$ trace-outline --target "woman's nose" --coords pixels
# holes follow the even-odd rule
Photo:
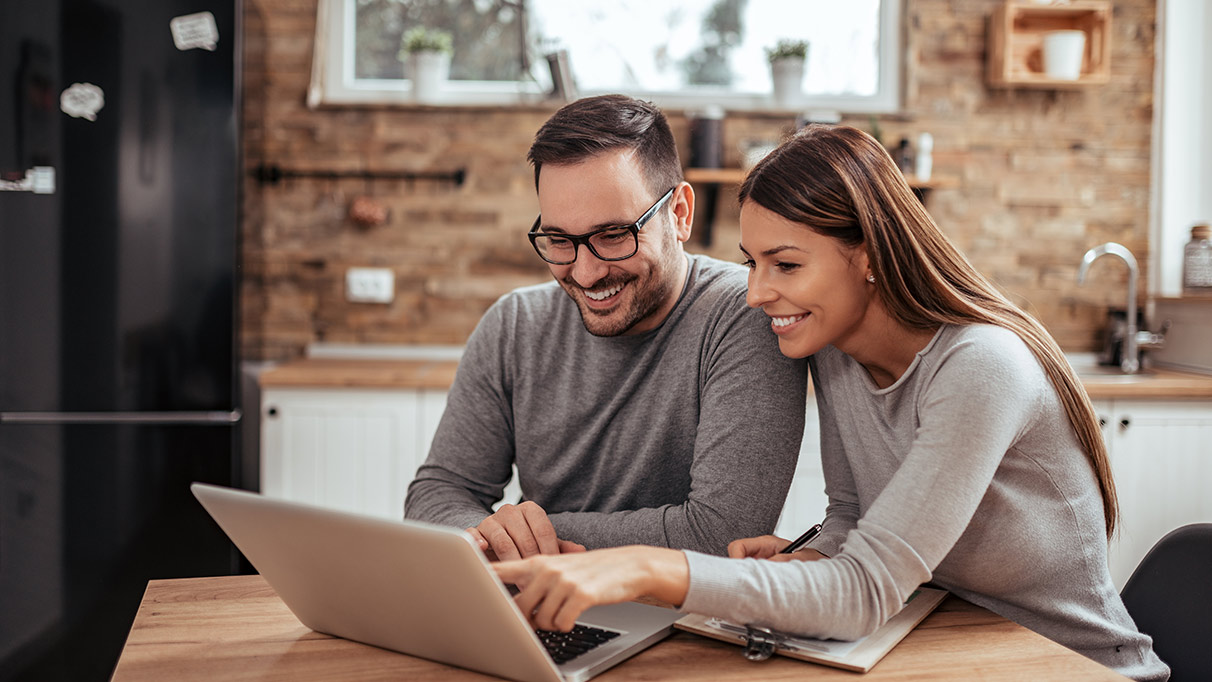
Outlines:
[[[754,308],[759,308],[773,301],[776,297],[775,293],[767,284],[764,277],[762,277],[758,270],[755,268],[749,272],[746,300],[747,305]]]

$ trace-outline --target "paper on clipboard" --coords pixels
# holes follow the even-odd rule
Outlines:
[[[869,636],[852,642],[818,639],[777,633],[773,645],[773,653],[793,658],[858,672],[867,672],[934,610],[948,594],[945,590],[920,586],[906,601],[905,607]],[[689,614],[675,623],[675,628],[746,647],[746,651],[752,647],[749,627],[697,614]]]

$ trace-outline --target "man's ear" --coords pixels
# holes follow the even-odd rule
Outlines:
[[[675,233],[679,242],[687,242],[691,235],[695,204],[695,195],[692,186],[684,180],[676,187],[672,196],[669,201],[674,219]]]

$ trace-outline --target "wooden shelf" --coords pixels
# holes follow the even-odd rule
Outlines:
[[[741,185],[748,171],[740,168],[685,168],[684,177],[687,182],[695,184]],[[919,181],[915,175],[905,175],[910,187],[916,190],[945,188],[957,186],[958,182],[953,178],[938,176],[933,176],[929,181]]]
[[[1110,78],[1111,3],[1103,0],[1076,0],[1063,4],[1043,5],[1025,0],[1008,0],[995,10],[990,19],[987,70],[987,79],[990,85],[1002,87],[1071,88],[1107,83]],[[1086,35],[1081,73],[1077,80],[1062,80],[1048,77],[1044,72],[1042,53],[1043,34],[1055,30],[1082,30]]]
[[[684,179],[691,184],[698,183],[711,183],[729,185],[740,185],[748,172],[740,168],[685,168],[684,173]]]

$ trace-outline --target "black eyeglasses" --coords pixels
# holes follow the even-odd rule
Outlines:
[[[618,261],[627,259],[635,255],[638,250],[638,232],[655,215],[658,210],[673,194],[675,188],[670,189],[659,199],[633,224],[609,227],[578,235],[540,232],[541,215],[537,217],[528,235],[533,246],[540,257],[549,263],[559,265],[567,265],[576,261],[579,245],[585,244],[594,256],[603,261]]]

